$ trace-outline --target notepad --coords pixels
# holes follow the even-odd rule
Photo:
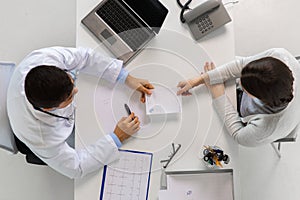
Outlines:
[[[155,88],[152,92],[152,94],[150,95],[146,95],[146,113],[147,115],[168,114],[177,113],[181,113],[182,109],[182,103],[181,96],[176,95],[177,91],[177,88],[170,88],[161,84],[153,84]]]
[[[131,200],[135,199],[140,200],[145,200],[148,198],[148,194],[150,178],[151,170],[152,159],[153,153],[135,151],[125,150],[119,150],[121,155],[119,160],[109,165],[104,166],[102,183],[100,195],[100,200],[114,200],[118,199],[127,200]]]

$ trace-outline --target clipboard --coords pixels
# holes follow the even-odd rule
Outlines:
[[[100,193],[100,200],[111,200],[118,199],[127,200],[136,199],[147,200],[148,198],[150,180],[151,170],[152,164],[153,154],[148,152],[135,151],[131,150],[120,150],[119,151],[121,155],[120,159],[114,162],[109,165],[105,165],[103,171],[102,181]]]

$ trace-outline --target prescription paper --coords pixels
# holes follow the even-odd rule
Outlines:
[[[146,114],[149,115],[166,114],[177,113],[181,113],[182,111],[182,103],[181,96],[176,95],[177,91],[177,88],[170,88],[164,85],[156,83],[157,84],[153,84],[155,88],[152,93],[151,95],[146,95]]]

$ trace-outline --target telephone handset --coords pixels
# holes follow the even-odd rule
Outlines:
[[[209,0],[207,1],[206,1],[195,8],[191,10],[186,13],[183,14],[183,17],[187,23],[192,21],[193,20],[198,17],[200,17],[207,13],[208,13],[214,10],[220,6],[220,2],[219,2],[215,0]]]
[[[180,2],[180,0],[177,0],[178,5],[181,7],[180,19],[182,23],[187,23],[193,35],[196,40],[200,39],[203,36],[223,25],[231,21],[231,19],[226,10],[224,6],[220,0],[208,0],[203,3],[192,9],[189,8],[189,4],[190,4],[192,0],[188,0],[183,6]]]

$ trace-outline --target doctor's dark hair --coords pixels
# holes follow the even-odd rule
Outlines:
[[[68,74],[63,70],[54,66],[50,66],[42,65],[34,68],[30,70],[25,79],[25,93],[28,100],[33,106],[40,108],[52,108],[57,107],[70,96],[74,86]]]
[[[253,61],[247,64],[243,69],[241,73],[241,84],[246,91],[260,100],[267,105],[271,107],[278,107],[286,105],[293,99],[293,86],[294,78],[291,71],[288,66],[281,61],[275,58],[271,57],[266,57]]]

